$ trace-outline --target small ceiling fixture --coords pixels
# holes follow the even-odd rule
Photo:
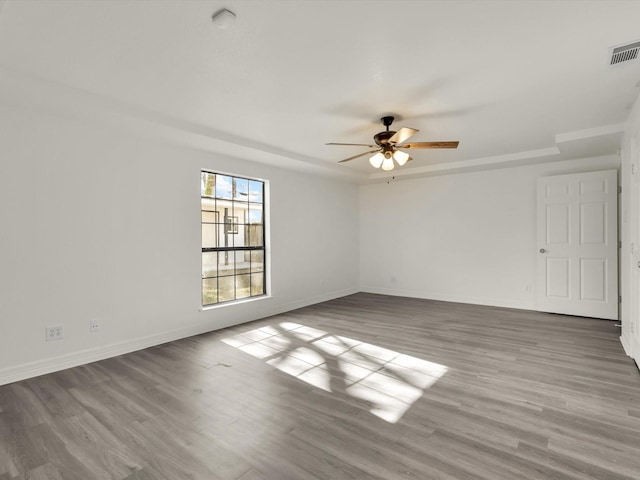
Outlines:
[[[340,161],[339,163],[346,162],[371,153],[375,154],[369,158],[369,163],[375,168],[381,168],[386,171],[394,170],[394,161],[400,166],[402,166],[412,159],[409,154],[399,149],[409,149],[458,148],[459,141],[435,142],[423,142],[405,143],[410,137],[419,132],[419,130],[407,127],[402,127],[397,132],[388,130],[394,120],[394,116],[383,116],[381,121],[387,130],[380,132],[374,136],[375,144],[328,143],[326,145],[366,146],[374,149],[348,158]]]
[[[226,29],[232,24],[233,24],[237,16],[232,12],[228,10],[223,8],[212,15],[212,22],[217,26],[222,29]]]

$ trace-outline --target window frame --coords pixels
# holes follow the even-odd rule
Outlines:
[[[201,220],[201,284],[200,301],[202,310],[214,308],[269,297],[267,242],[267,202],[268,182],[264,179],[257,178],[211,170],[206,168],[200,168],[201,194],[200,198]],[[249,182],[259,182],[261,186],[261,202],[251,201],[250,185],[247,189],[247,213],[245,223],[238,224],[238,216],[233,213],[221,219],[221,213],[217,209],[217,201],[229,202],[233,205],[244,202],[231,195],[231,199],[217,196],[217,176],[229,177],[234,182],[239,179]],[[232,236],[237,235],[240,225],[249,232],[253,224],[250,221],[249,214],[251,210],[256,211],[255,205],[261,205],[261,222],[255,224],[261,228],[261,245],[219,246],[220,234]],[[233,278],[234,286],[234,299],[219,301],[219,278]],[[219,267],[220,255],[226,253],[232,253],[234,257],[233,275],[221,275]],[[216,279],[218,296],[215,303],[205,303],[205,294],[204,281],[210,279]],[[205,276],[204,267],[204,253],[217,252],[216,272],[215,276]],[[250,252],[249,273],[237,273],[236,259],[236,252]],[[204,247],[203,225],[215,225],[216,246]],[[240,298],[236,297],[238,289],[237,282],[238,276],[249,275],[249,295]],[[205,174],[216,175],[216,181],[212,195],[204,195],[202,189],[202,181]],[[251,295],[251,283],[252,275],[261,274],[262,278],[262,293]],[[262,251],[261,271],[252,272],[251,266],[253,265],[252,255],[254,251]],[[203,210],[203,199],[209,199],[214,201],[214,210]],[[218,220],[214,222],[203,221],[203,212],[213,213]]]

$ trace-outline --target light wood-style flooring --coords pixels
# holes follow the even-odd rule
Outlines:
[[[303,480],[310,479],[573,480],[640,480],[640,374],[633,361],[624,355],[615,323],[603,320],[360,293],[251,323],[174,342],[119,357],[0,387],[0,479],[65,480],[115,479],[120,480]]]

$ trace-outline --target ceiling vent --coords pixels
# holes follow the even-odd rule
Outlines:
[[[611,48],[610,62],[608,63],[612,66],[631,61],[638,60],[640,51],[640,41],[632,43]]]

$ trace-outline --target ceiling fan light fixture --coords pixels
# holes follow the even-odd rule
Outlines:
[[[393,158],[390,155],[388,158],[384,158],[384,160],[382,164],[382,169],[386,171],[388,171],[393,170],[394,166]]]
[[[405,165],[409,158],[409,154],[405,152],[398,150],[396,150],[393,155],[394,160],[398,163],[399,167]]]
[[[386,171],[394,170],[394,162],[403,167],[412,157],[403,149],[431,149],[458,148],[459,141],[414,142],[408,143],[406,141],[420,130],[407,127],[402,127],[397,131],[391,131],[389,128],[395,118],[392,116],[385,116],[380,119],[387,130],[377,133],[374,137],[375,144],[369,143],[326,143],[326,145],[353,146],[368,147],[374,149],[343,159],[339,163],[347,162],[374,153],[369,158],[369,163],[375,168],[381,168]]]
[[[370,157],[369,162],[374,168],[380,168],[385,158],[381,151],[376,153],[376,154]]]

